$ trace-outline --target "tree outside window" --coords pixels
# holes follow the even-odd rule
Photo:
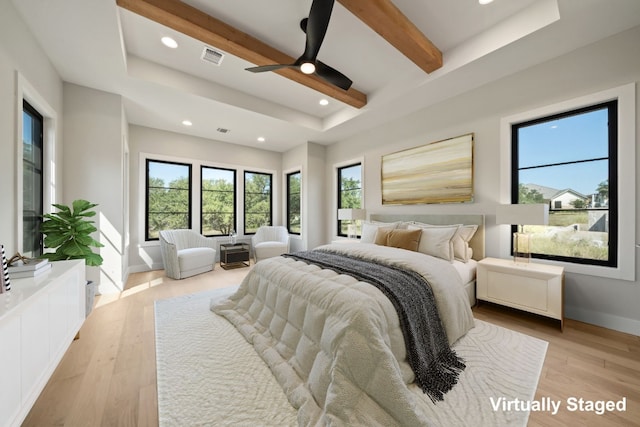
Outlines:
[[[361,162],[347,166],[341,167],[337,169],[338,193],[338,209],[343,209],[352,208],[357,209],[362,207],[362,186],[361,182],[362,172]],[[338,220],[337,227],[337,232],[338,236],[348,236],[348,227],[354,221],[346,220]]]
[[[231,169],[227,169],[201,166],[201,220],[202,234],[206,236],[225,236],[236,229],[236,171]]]
[[[161,229],[186,229],[191,228],[191,165],[147,159],[146,164],[146,240],[157,240]]]
[[[267,225],[272,225],[272,175],[267,173],[252,172],[246,171],[244,173],[244,234],[254,234],[260,226]]]
[[[286,174],[287,184],[287,228],[290,234],[301,234],[301,209],[300,205],[301,199],[301,171]]]

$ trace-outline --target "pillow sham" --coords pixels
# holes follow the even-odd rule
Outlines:
[[[421,224],[422,225],[410,225],[409,230],[422,230],[418,248],[418,252],[451,261],[454,259],[453,242],[453,238],[459,227],[459,225],[442,226]]]
[[[364,221],[362,224],[361,243],[374,243],[375,241],[376,234],[379,228],[383,227],[386,229],[394,229],[398,227],[399,222],[389,223],[376,222],[368,221]]]
[[[380,228],[376,235],[375,244],[397,248],[409,250],[414,252],[418,250],[420,238],[421,240],[422,230],[414,230],[394,229],[388,230]]]

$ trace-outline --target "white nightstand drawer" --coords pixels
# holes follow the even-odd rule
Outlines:
[[[487,296],[496,301],[500,301],[538,310],[547,311],[547,281],[529,277],[516,276],[512,274],[507,274],[499,272],[489,271],[487,273],[488,282],[487,285]]]

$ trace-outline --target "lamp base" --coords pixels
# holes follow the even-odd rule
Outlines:
[[[530,242],[531,238],[530,234],[526,233],[517,232],[513,234],[513,249],[514,263],[521,264],[526,264],[530,263],[531,256],[530,247]]]
[[[357,239],[357,229],[355,224],[351,224],[349,225],[348,226],[348,232],[347,230],[348,238],[351,239]]]

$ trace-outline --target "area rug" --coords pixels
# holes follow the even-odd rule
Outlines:
[[[156,301],[155,314],[159,423],[161,427],[180,426],[297,426],[296,413],[266,365],[254,350],[227,320],[212,313],[209,309],[211,298],[224,298],[237,288],[233,287]],[[409,386],[420,398],[421,405],[430,414],[435,426],[526,426],[529,414],[521,405],[514,405],[512,410],[505,406],[507,402],[533,400],[547,348],[547,342],[476,319],[476,326],[453,346],[456,351],[464,360],[467,366],[454,389],[447,394],[444,401],[433,403],[417,386]]]

